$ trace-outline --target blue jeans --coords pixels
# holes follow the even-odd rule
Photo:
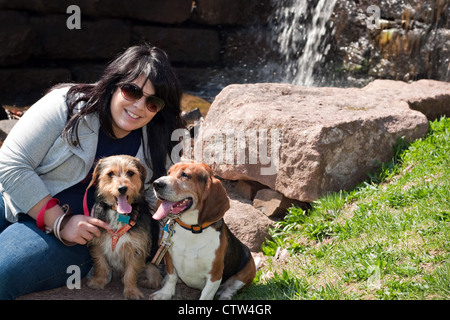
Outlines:
[[[35,220],[27,215],[21,215],[19,222],[11,224],[5,218],[5,209],[3,200],[0,195],[0,300],[12,299],[25,294],[65,286],[68,278],[73,272],[67,273],[68,266],[73,265],[79,266],[82,278],[86,275],[92,266],[90,254],[86,246],[78,245],[67,247],[52,234],[47,234],[37,228]]]

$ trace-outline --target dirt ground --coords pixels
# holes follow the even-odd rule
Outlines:
[[[33,293],[19,297],[17,300],[125,300],[123,296],[123,285],[120,278],[116,277],[102,290],[97,290],[89,288],[86,283],[88,278],[83,278],[81,282],[81,289],[68,289],[66,286],[50,290]],[[188,287],[180,281],[177,285],[175,300],[197,300],[200,296],[200,290],[193,289]],[[154,292],[155,290],[139,287],[144,295],[143,300],[149,299],[150,294]]]
[[[126,300],[123,296],[123,285],[119,276],[113,278],[109,284],[107,284],[103,290],[90,289],[87,285],[87,276],[81,280],[81,289],[70,289],[66,286],[49,290],[23,295],[15,300]],[[201,292],[202,291],[186,286],[180,279],[177,284],[174,300],[198,300],[200,296]],[[143,300],[148,300],[150,295],[157,290],[139,287],[144,295]],[[254,259],[259,258],[261,262],[260,262],[259,267],[261,267],[264,263],[265,258],[261,252],[257,253],[251,252]]]

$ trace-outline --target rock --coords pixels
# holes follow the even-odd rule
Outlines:
[[[40,58],[51,59],[112,59],[117,53],[122,52],[129,46],[131,37],[131,26],[127,23],[121,20],[115,19],[103,19],[96,21],[81,20],[81,30],[69,30],[66,25],[67,15],[51,15],[40,16],[30,18],[30,24],[36,31],[39,45],[35,50],[35,55]],[[55,32],[49,32],[49,30],[55,30]]]
[[[33,47],[35,44],[35,35],[32,28],[28,24],[28,20],[24,14],[14,11],[0,11],[0,41],[2,48],[0,51],[0,66],[17,65],[26,62],[32,54]]]
[[[287,260],[290,256],[290,255],[288,250],[284,248],[278,247],[275,254],[274,259],[277,260],[282,261]]]
[[[367,178],[367,172],[372,172],[383,162],[390,160],[393,155],[393,147],[399,138],[404,137],[407,142],[425,136],[428,128],[427,118],[421,113],[411,109],[410,104],[416,109],[437,105],[450,106],[448,95],[450,84],[431,80],[424,80],[409,84],[380,80],[364,88],[308,88],[286,84],[257,84],[231,85],[222,90],[211,106],[195,142],[194,160],[207,162],[217,175],[224,179],[235,180],[253,180],[281,193],[286,197],[304,202],[312,202],[326,193],[352,188]]]
[[[408,81],[426,78],[446,81],[450,80],[449,64],[450,58],[450,32],[449,27],[450,7],[447,1],[429,1],[421,0],[409,1],[387,0],[369,0],[347,1],[322,1],[323,7],[333,6],[333,11],[326,25],[326,31],[320,39],[319,51],[323,54],[322,59],[316,63],[307,60],[308,65],[314,66],[314,84],[322,86],[361,86],[376,78],[384,78]],[[319,31],[310,27],[313,17],[311,13],[318,7],[317,1],[309,1],[302,6],[307,8],[302,16],[295,16],[296,8],[301,1],[279,2],[273,1],[275,9],[269,20],[272,32],[277,38],[281,35],[280,45],[286,44],[290,54],[284,55],[291,61],[296,61],[297,54],[303,52],[303,39],[307,39]],[[369,7],[378,9],[380,19],[376,24],[375,19],[378,14],[370,11]],[[280,6],[286,14],[283,22],[283,15],[280,15]],[[320,21],[325,11],[324,7],[320,12]],[[298,73],[293,75],[294,79]]]
[[[84,63],[80,63],[72,64],[70,68],[74,82],[81,83],[95,83],[100,79],[103,74],[105,68],[104,64],[88,62]]]
[[[258,191],[255,196],[253,202],[254,207],[262,212],[267,216],[272,219],[283,218],[286,213],[288,208],[295,204],[299,205],[298,201],[289,199],[279,192],[271,189],[266,188]]]
[[[251,204],[247,204],[236,200],[230,199],[230,209],[225,213],[224,220],[231,232],[253,252],[260,252],[262,244],[266,238],[269,238],[268,227],[274,223],[258,210],[253,208]]]
[[[59,68],[30,68],[26,69],[16,68],[0,69],[0,78],[3,79],[2,84],[0,87],[0,103],[6,105],[4,104],[23,106],[28,106],[34,103],[39,99],[54,85],[61,83],[70,81],[71,75],[70,70]]]
[[[69,82],[71,78],[71,74],[70,70],[62,68],[6,68],[4,69],[0,69],[0,79],[2,79],[0,86],[0,104],[7,105],[26,106],[30,106],[43,96],[51,87],[59,83]]]
[[[231,0],[226,1],[218,0],[204,0],[200,1],[196,1],[193,9],[192,20],[198,23],[203,23],[213,25],[245,25],[257,23],[265,23],[270,12],[271,8],[270,1],[268,0],[253,1]]]
[[[125,17],[133,19],[169,24],[175,24],[182,23],[189,19],[191,14],[192,2],[184,0],[154,0],[150,1],[134,0],[125,2],[120,0],[110,0],[106,2],[86,0],[84,0],[87,10],[85,10],[86,14],[97,16],[101,15],[104,16]]]
[[[17,122],[19,120],[15,120],[15,119],[13,120],[0,120],[0,136],[3,135],[8,135],[11,130]]]
[[[181,107],[182,111],[187,111],[185,112],[191,111],[195,109],[199,110],[202,117],[206,116],[207,113],[211,104],[210,102],[198,96],[194,95],[184,92],[182,96],[181,103]],[[196,119],[199,120],[201,119]]]
[[[4,108],[2,107],[0,107],[0,120],[4,120],[8,119],[8,116]]]
[[[259,190],[265,188],[264,186],[256,182],[252,181],[239,180],[236,185],[234,189],[234,192],[244,198],[248,200],[252,201]]]
[[[221,46],[218,32],[214,30],[204,29],[182,28],[168,28],[152,26],[134,26],[132,32],[136,42],[146,41],[166,51],[172,63],[180,63],[205,64],[218,63],[220,60],[220,54]]]
[[[9,133],[18,120],[0,120],[0,146],[1,146]],[[1,108],[0,108],[0,109],[4,110]]]
[[[199,108],[195,108],[195,109],[188,111],[183,111],[181,115],[181,116],[183,120],[189,123],[193,122],[198,121],[202,118]]]
[[[272,60],[281,59],[280,54],[274,51],[273,45],[268,37],[261,36],[261,29],[249,28],[251,29],[239,30],[228,33],[226,40],[223,59],[226,66],[231,67],[235,67],[236,65],[249,68],[255,73],[266,67],[268,61]],[[249,50],[248,44],[252,43],[257,50]],[[266,79],[269,75],[265,75]],[[241,82],[233,82],[237,84]]]
[[[89,0],[79,0],[75,2],[66,0],[51,1],[45,0],[36,0],[32,1],[26,0],[16,0],[13,2],[6,0],[0,0],[0,8],[14,9],[34,11],[42,13],[54,13],[65,14],[68,6],[74,4],[79,6],[83,16],[104,17],[121,17],[160,23],[181,23],[190,18],[192,6],[192,2],[184,0],[154,0],[150,1],[134,0],[129,0],[125,2],[121,0],[95,1]]]
[[[424,79],[410,84],[401,81],[385,80],[376,80],[365,87],[365,90],[379,94],[383,94],[387,92],[398,100],[407,102],[410,108],[421,112],[427,116],[428,120],[432,121],[444,115],[450,118],[450,86],[448,82],[442,82]]]

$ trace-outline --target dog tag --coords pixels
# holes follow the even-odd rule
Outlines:
[[[173,225],[171,226],[170,227],[167,223],[163,229],[164,233],[163,231],[163,238],[168,239],[172,236],[174,232],[173,227]]]
[[[119,222],[127,224],[129,224],[130,218],[130,216],[126,216],[121,214],[119,214],[118,219],[117,218],[118,222]]]

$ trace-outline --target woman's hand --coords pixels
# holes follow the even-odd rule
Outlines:
[[[106,229],[110,226],[105,222],[96,218],[86,216],[82,215],[73,215],[64,220],[62,228],[61,226],[60,234],[63,239],[67,241],[83,245],[90,241],[95,237],[100,237],[101,233],[99,227]]]

